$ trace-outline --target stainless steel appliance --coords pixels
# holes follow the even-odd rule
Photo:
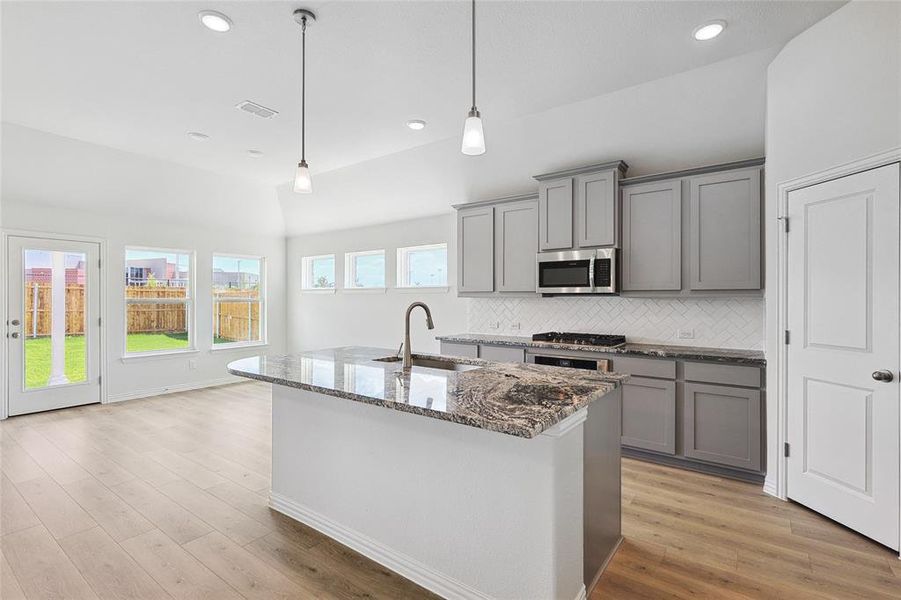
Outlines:
[[[624,335],[585,333],[557,332],[546,332],[542,333],[537,333],[532,335],[532,341],[547,342],[588,346],[615,348],[625,345],[626,339]]]
[[[615,348],[625,345],[625,336],[621,335],[559,332],[545,332],[532,335],[532,341],[551,342],[561,344],[570,344],[578,346],[590,346],[598,348]],[[552,348],[547,351],[542,349],[530,348],[526,358],[527,362],[537,364],[606,372],[609,370],[609,363],[607,358],[594,359],[586,357],[578,357],[555,354]]]
[[[617,281],[617,250],[613,248],[592,250],[579,250],[541,253],[537,254],[536,275],[536,291],[543,294],[613,294],[618,292]]]

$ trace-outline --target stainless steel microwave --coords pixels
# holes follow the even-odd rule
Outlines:
[[[618,294],[617,277],[617,251],[614,247],[594,250],[581,250],[537,253],[536,292],[544,294]]]

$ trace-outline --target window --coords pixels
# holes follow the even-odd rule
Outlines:
[[[193,254],[185,251],[127,248],[125,254],[126,354],[135,354],[189,350],[193,348],[192,330],[193,306],[192,272],[193,268]]]
[[[332,290],[336,287],[335,282],[335,254],[324,255],[304,257],[302,265],[302,288],[305,290]]]
[[[397,287],[447,287],[447,244],[434,244],[413,247],[397,248]]]
[[[345,289],[385,288],[385,250],[374,250],[370,251],[353,252],[345,254]]]
[[[264,294],[264,259],[259,257],[249,257],[222,255],[214,255],[212,261],[213,329],[213,346],[260,343],[264,342],[265,299]]]

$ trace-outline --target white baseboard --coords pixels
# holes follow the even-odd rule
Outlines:
[[[776,482],[768,479],[764,481],[763,489],[764,493],[781,499],[777,491]]]
[[[156,396],[172,393],[187,391],[230,384],[239,383],[247,380],[234,376],[227,377],[184,384],[178,384],[157,388],[138,390],[116,394],[107,394],[106,403],[112,403]]]
[[[393,571],[448,600],[491,600],[491,597],[453,578],[402,553],[396,551],[358,532],[345,527],[314,511],[280,494],[272,493],[270,497],[270,507],[321,532]],[[583,600],[585,596],[584,586],[576,600]]]

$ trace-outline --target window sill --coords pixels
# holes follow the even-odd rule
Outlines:
[[[198,354],[200,352],[195,348],[188,348],[190,349],[151,352],[147,352],[136,354],[126,354],[119,359],[124,363],[146,359],[172,358],[184,355]]]
[[[310,289],[302,289],[300,294],[314,294],[312,295],[321,294],[336,294],[336,288],[312,288]]]
[[[447,286],[412,286],[410,287],[401,287],[391,288],[395,292],[405,294],[444,294],[449,292],[450,288]]]
[[[268,342],[239,342],[237,343],[224,343],[216,344],[208,351],[212,353],[233,350],[239,350],[251,348],[267,347],[269,346]]]
[[[344,293],[359,294],[382,294],[386,293],[387,289],[383,287],[377,288],[368,288],[346,287],[342,290]]]

